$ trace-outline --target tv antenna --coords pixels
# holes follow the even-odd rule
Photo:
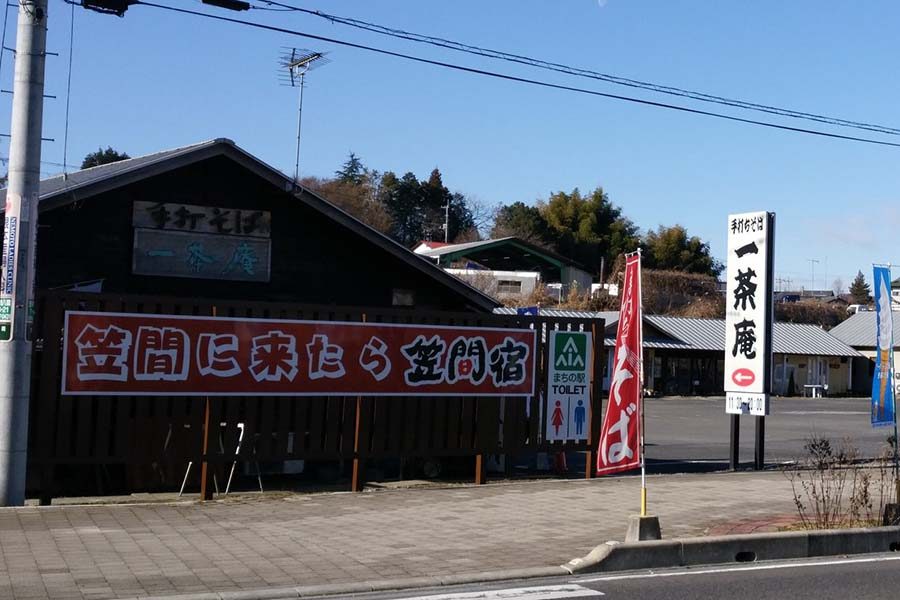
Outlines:
[[[323,53],[315,52],[305,49],[289,48],[284,51],[281,57],[280,64],[282,68],[280,72],[283,85],[299,88],[298,115],[297,138],[294,178],[295,184],[299,179],[300,173],[299,169],[302,121],[303,95],[306,74],[310,71],[331,62]]]

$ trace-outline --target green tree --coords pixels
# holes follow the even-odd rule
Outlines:
[[[342,166],[339,170],[335,172],[335,176],[336,180],[342,183],[348,183],[356,185],[361,185],[365,183],[370,174],[369,170],[365,167],[361,159],[351,151],[346,162]]]
[[[127,153],[121,153],[108,146],[105,150],[100,148],[95,152],[87,154],[82,162],[81,169],[84,169],[125,160],[131,158]]]
[[[529,206],[522,202],[516,202],[509,205],[502,206],[495,211],[493,225],[490,232],[490,238],[497,239],[507,237],[517,237],[529,242],[545,246],[552,245],[549,225],[539,209],[533,206]]]
[[[403,245],[410,247],[424,239],[437,240],[444,240],[445,206],[449,205],[449,240],[454,241],[462,235],[468,236],[476,224],[465,196],[460,193],[451,193],[444,184],[439,169],[434,169],[427,181],[420,182],[411,171],[399,179],[393,172],[386,172],[381,181],[381,200],[391,217],[392,224],[390,235]]]
[[[869,300],[871,289],[862,272],[858,270],[858,273],[851,284],[849,290],[855,304],[867,304]]]
[[[670,270],[717,276],[722,272],[724,266],[710,255],[709,244],[704,242],[697,236],[689,236],[686,229],[680,225],[665,227],[660,225],[656,231],[649,231],[644,237],[641,244],[643,252],[643,264],[647,269]]]
[[[631,220],[623,216],[620,208],[612,204],[603,189],[598,187],[589,194],[583,196],[577,187],[571,193],[559,192],[551,195],[547,202],[539,204],[539,210],[548,224],[553,242],[558,252],[598,272],[603,258],[609,265],[622,253],[634,251],[639,245],[638,229]]]

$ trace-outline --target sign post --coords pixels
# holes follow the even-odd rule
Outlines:
[[[729,215],[728,219],[725,370],[724,377],[724,389],[726,393],[726,413],[731,414],[731,432],[730,467],[735,470],[739,464],[739,420],[741,413],[757,416],[754,463],[756,470],[764,467],[764,448],[765,416],[769,414],[772,374],[773,280],[775,215],[766,211]]]

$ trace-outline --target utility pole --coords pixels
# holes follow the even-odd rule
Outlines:
[[[448,198],[447,203],[443,208],[445,209],[445,218],[443,226],[444,232],[444,242],[445,244],[449,243],[449,237],[450,215],[450,201]]]
[[[34,305],[34,266],[38,211],[45,60],[48,0],[20,0],[19,4],[12,114],[8,186],[4,216],[4,230],[0,279],[0,506],[16,506],[24,504],[26,475],[28,419],[32,349],[31,333]]]
[[[811,266],[811,282],[810,289],[811,291],[815,289],[815,265],[820,262],[818,259],[807,259]]]

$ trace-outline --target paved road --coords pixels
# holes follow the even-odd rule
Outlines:
[[[779,461],[793,460],[803,455],[803,444],[810,435],[817,434],[831,438],[835,442],[848,435],[866,456],[877,456],[892,430],[888,428],[873,429],[869,424],[869,399],[821,398],[777,398],[772,400],[772,414],[766,418],[766,461]],[[645,421],[648,460],[710,460],[727,462],[729,446],[729,416],[724,413],[724,398],[665,398],[647,400]],[[741,439],[742,461],[752,461],[753,453],[755,417],[741,416]]]
[[[628,574],[597,575],[538,581],[521,581],[485,586],[464,586],[454,589],[435,589],[398,593],[358,596],[359,600],[588,600],[596,598],[607,600],[685,600],[726,598],[730,600],[820,600],[862,598],[869,600],[895,599],[900,581],[899,557],[895,553],[852,557],[794,561],[774,561],[744,566],[700,567]]]

